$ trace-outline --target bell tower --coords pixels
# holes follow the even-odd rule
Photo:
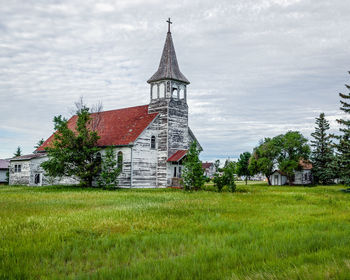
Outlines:
[[[163,50],[158,69],[152,77],[147,81],[150,85],[150,96],[149,113],[159,112],[158,157],[158,178],[165,178],[158,181],[160,186],[167,186],[167,159],[179,150],[184,150],[188,149],[189,145],[188,118],[187,91],[187,87],[190,83],[187,79],[181,72],[178,63],[170,29],[171,22],[169,17],[168,22],[168,30]]]

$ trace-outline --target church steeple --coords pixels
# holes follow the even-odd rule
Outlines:
[[[186,77],[182,74],[179,68],[176,56],[176,54],[171,34],[170,29],[171,22],[169,17],[168,24],[168,30],[163,50],[160,62],[158,69],[154,75],[146,82],[150,83],[155,82],[162,80],[168,79],[177,81],[182,82],[186,84],[190,83]]]
[[[187,93],[186,86],[190,83],[186,77],[180,71],[172,38],[170,30],[170,24],[172,23],[169,18],[167,22],[168,24],[168,30],[163,50],[158,69],[154,75],[147,81],[150,85],[150,95],[151,103],[154,102],[165,99],[166,100],[181,100],[186,103]]]

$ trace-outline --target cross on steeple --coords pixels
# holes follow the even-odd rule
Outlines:
[[[168,31],[170,34],[170,24],[172,24],[172,21],[171,23],[170,19],[169,17],[167,21],[166,21],[168,24]]]

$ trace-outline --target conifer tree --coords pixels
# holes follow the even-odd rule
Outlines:
[[[20,146],[18,146],[16,152],[14,153],[14,157],[17,157],[22,155],[22,151]]]
[[[105,154],[101,163],[101,171],[98,177],[98,186],[104,188],[112,189],[113,188],[117,188],[118,184],[118,183],[117,179],[121,172],[121,167],[118,168],[117,164],[116,155],[115,151],[113,147],[109,147],[107,148],[106,149]]]
[[[184,186],[186,190],[190,190],[194,189],[197,190],[201,188],[204,184],[205,180],[204,175],[204,171],[202,167],[202,163],[199,159],[200,150],[198,149],[196,141],[194,141],[191,145],[186,156],[186,158],[184,161],[184,166],[183,170],[182,175]]]
[[[314,123],[316,124],[315,131],[310,135],[315,139],[311,141],[311,145],[313,149],[311,155],[311,159],[313,166],[313,174],[316,182],[319,182],[323,184],[328,184],[332,183],[332,179],[334,179],[335,175],[332,167],[333,157],[333,151],[332,146],[331,135],[327,134],[327,131],[330,127],[329,123],[325,117],[325,113],[321,113]]]
[[[341,135],[337,137],[339,139],[339,143],[336,146],[338,154],[338,159],[340,174],[340,176],[345,185],[350,186],[350,119],[337,119],[337,122],[341,125],[340,129]],[[347,114],[350,114],[350,93],[344,94],[339,92],[341,106],[340,109]],[[350,85],[345,85],[348,90],[350,90]]]

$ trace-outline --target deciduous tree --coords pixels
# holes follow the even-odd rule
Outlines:
[[[43,169],[45,170],[48,176],[56,177],[69,176],[75,176],[79,179],[82,186],[92,186],[93,179],[100,173],[100,162],[97,156],[97,152],[101,149],[96,145],[99,138],[97,131],[91,128],[92,120],[88,109],[85,105],[78,109],[75,127],[72,131],[68,126],[68,120],[60,116],[62,115],[54,117],[54,126],[56,131],[52,145],[51,145],[45,149],[48,154],[49,159],[42,164]]]
[[[251,153],[249,152],[245,152],[242,154],[240,154],[236,167],[236,171],[238,176],[245,176],[245,184],[247,184],[248,177],[251,176],[251,171],[249,168],[249,160],[251,157]]]

